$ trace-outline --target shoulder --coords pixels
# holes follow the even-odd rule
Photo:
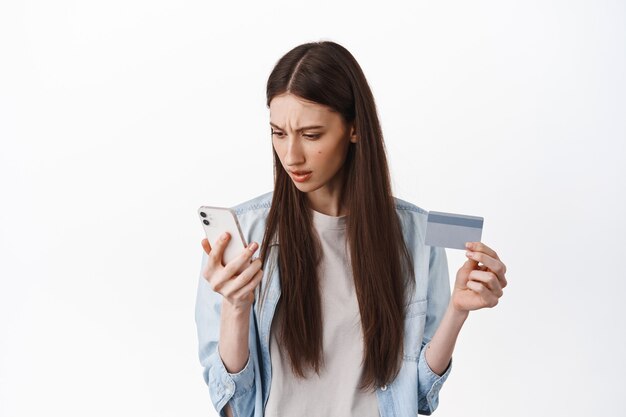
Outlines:
[[[415,204],[394,196],[395,208],[401,225],[403,236],[411,251],[416,252],[421,252],[429,248],[423,244],[425,236],[428,211]]]
[[[393,196],[396,211],[400,216],[409,217],[424,218],[428,215],[428,211],[412,203],[394,196]]]
[[[255,241],[259,243],[263,240],[265,229],[266,220],[271,206],[273,191],[269,191],[230,207],[235,213],[245,239],[247,243]]]
[[[261,212],[270,208],[272,199],[273,191],[269,191],[247,200],[239,203],[231,207],[235,212],[239,217],[239,215],[250,214],[256,212]]]

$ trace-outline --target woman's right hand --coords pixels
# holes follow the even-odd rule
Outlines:
[[[202,276],[207,280],[214,291],[220,293],[224,298],[224,302],[229,303],[233,308],[244,310],[250,308],[254,301],[254,290],[261,281],[263,273],[261,259],[258,258],[251,262],[250,259],[258,247],[257,242],[252,242],[238,257],[233,259],[227,264],[223,266],[223,253],[230,240],[230,235],[225,233],[226,239],[221,238],[214,241],[213,249],[206,238],[202,240],[202,246],[208,256],[208,260],[202,271]],[[242,270],[247,263],[248,265]]]

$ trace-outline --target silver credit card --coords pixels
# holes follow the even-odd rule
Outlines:
[[[465,243],[480,241],[481,237],[484,218],[482,217],[432,211],[428,212],[425,240],[425,245],[459,249],[465,249]]]

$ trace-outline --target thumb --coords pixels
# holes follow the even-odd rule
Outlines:
[[[469,273],[473,270],[477,268],[478,262],[471,259],[467,259],[457,272],[456,277],[456,283],[455,281],[456,286],[460,288],[464,288],[469,279]]]
[[[460,270],[467,271],[467,273],[468,273],[475,269],[478,269],[478,261],[471,259],[467,259],[461,267]]]

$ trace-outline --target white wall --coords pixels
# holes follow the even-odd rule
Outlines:
[[[495,249],[507,266],[509,284],[498,307],[472,313],[461,333],[454,355],[455,367],[441,394],[437,416],[624,415],[624,296],[626,109],[626,4],[618,1],[455,1],[388,3],[338,2],[294,2],[118,1],[5,1],[0,7],[0,416],[214,415],[197,357],[193,310],[204,236],[195,212],[200,204],[232,205],[272,189],[272,162],[264,84],[277,59],[296,45],[313,40],[333,40],[347,47],[359,61],[373,89],[383,125],[396,195],[424,208],[485,216],[483,241]],[[448,250],[451,280],[465,258],[462,251]]]

